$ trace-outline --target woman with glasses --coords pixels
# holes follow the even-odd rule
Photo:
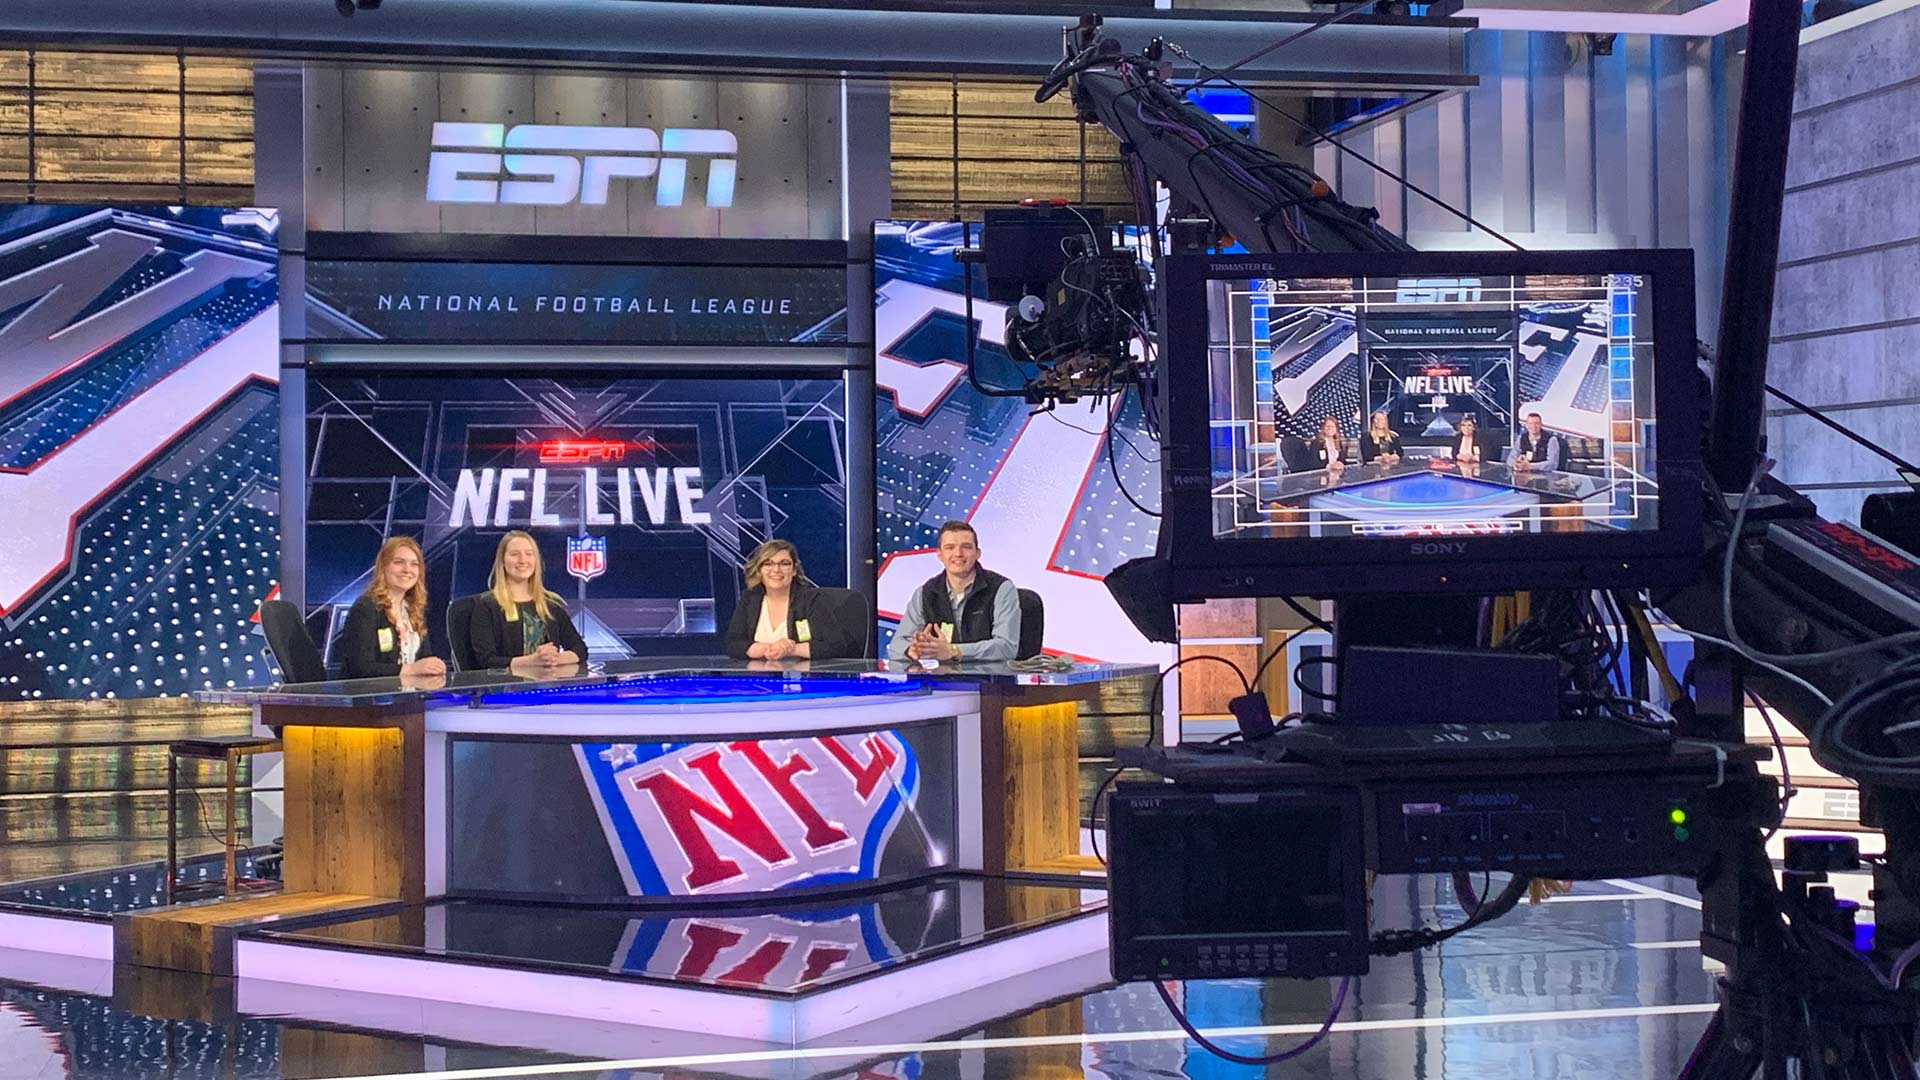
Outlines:
[[[833,659],[859,656],[864,642],[863,628],[840,625],[847,620],[844,610],[834,610],[833,605],[818,603],[822,591],[806,578],[794,544],[784,540],[770,540],[756,547],[743,567],[746,589],[734,611],[725,638],[727,654],[733,658],[762,660]]]

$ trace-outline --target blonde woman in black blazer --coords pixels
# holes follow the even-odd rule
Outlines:
[[[501,538],[489,580],[490,591],[479,596],[471,611],[470,646],[474,659],[481,669],[508,668],[519,674],[537,675],[586,662],[588,649],[559,596],[545,589],[539,548],[530,533],[515,529]]]

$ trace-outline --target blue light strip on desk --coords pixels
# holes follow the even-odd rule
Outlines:
[[[646,705],[688,705],[810,700],[923,693],[928,689],[925,683],[912,680],[860,678],[796,678],[776,675],[738,676],[675,675],[642,677],[586,686],[567,685],[480,695],[481,704],[506,706],[529,705],[632,703]]]

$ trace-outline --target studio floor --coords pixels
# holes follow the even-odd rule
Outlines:
[[[220,1000],[221,992],[165,984],[155,972],[25,952],[0,952],[0,1078],[289,1078],[392,1076],[502,1080],[511,1077],[903,1078],[1105,1078],[1273,1076],[1437,1080],[1441,1078],[1662,1078],[1676,1074],[1712,1011],[1712,981],[1698,948],[1699,910],[1688,882],[1594,882],[1417,954],[1376,961],[1369,975],[1353,981],[1332,1034],[1293,1061],[1263,1069],[1215,1059],[1186,1038],[1148,985],[1105,986],[929,1041],[890,1044],[872,1037],[715,1054],[653,1051],[640,1039],[622,1059],[594,1058],[547,1049],[539,999],[486,1039],[454,1041],[419,1033],[448,1030],[429,1004],[386,997],[334,1003],[326,1023],[291,1015],[249,1015],[198,1004]],[[1329,1010],[1333,989],[1326,983],[1220,981],[1174,988],[1194,1022],[1231,1050],[1248,1055],[1285,1050],[1317,1029]],[[1374,895],[1375,925],[1447,924],[1464,917],[1444,882],[1383,877]]]

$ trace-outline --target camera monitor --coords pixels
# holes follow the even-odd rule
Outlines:
[[[1687,580],[1698,561],[1702,479],[1691,253],[1682,249],[1537,253],[1400,252],[1172,258],[1165,273],[1168,349],[1161,380],[1167,414],[1164,547],[1179,600],[1212,596],[1505,590],[1540,587],[1650,585]]]
[[[1197,793],[1159,784],[1122,784],[1109,803],[1111,965],[1116,980],[1289,976],[1303,978],[1365,973],[1368,968],[1364,820],[1360,787],[1291,787],[1282,791]]]

